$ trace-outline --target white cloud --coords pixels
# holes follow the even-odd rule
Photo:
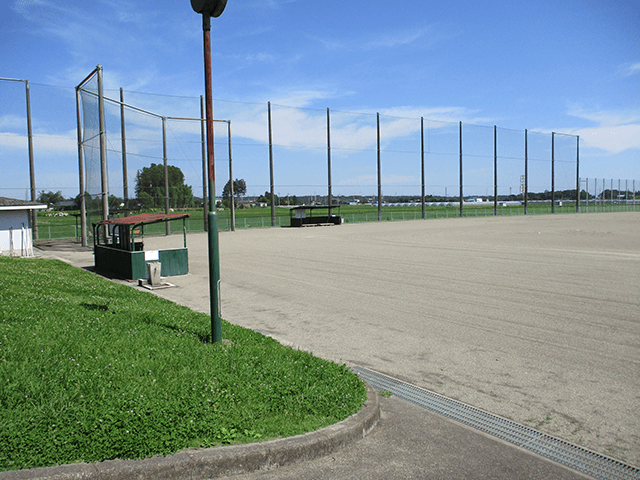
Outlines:
[[[588,111],[578,107],[573,107],[568,113],[573,116],[589,120],[600,125],[592,127],[568,129],[564,132],[580,136],[581,144],[587,147],[600,149],[611,154],[623,152],[627,150],[640,148],[640,111],[629,110],[623,111]]]
[[[77,155],[77,137],[75,132],[70,132],[64,135],[46,134],[33,134],[34,155],[68,154]],[[28,148],[27,136],[22,134],[8,133],[0,133],[0,147],[11,149],[15,149],[24,150]]]
[[[465,107],[456,107],[452,106],[448,107],[417,107],[405,106],[403,107],[396,107],[380,110],[381,115],[414,119],[418,119],[422,117],[427,121],[431,121],[451,123],[458,123],[460,122],[474,124],[492,123],[496,120],[477,116],[480,110],[472,110]]]
[[[334,92],[323,90],[293,90],[284,93],[276,94],[273,100],[271,101],[272,105],[282,105],[295,108],[303,108],[313,103],[314,101],[324,99],[331,98],[334,96]]]
[[[26,111],[24,116],[8,114],[0,117],[0,127],[3,129],[10,130],[21,129],[26,130],[27,126],[26,119]]]
[[[310,109],[303,106],[319,99],[332,97],[331,93],[326,91],[300,90],[284,95],[276,102],[272,102],[272,135],[274,145],[320,149],[325,149],[327,145],[327,117],[325,109]],[[379,111],[380,115],[382,147],[396,139],[420,134],[420,116],[425,117],[425,128],[434,131],[444,127],[457,127],[459,119],[473,123],[477,112],[460,107],[396,107]],[[376,112],[364,109],[353,111],[330,110],[331,149],[345,151],[375,149],[377,142],[377,131]],[[268,144],[268,113],[266,104],[258,104],[219,102],[216,106],[216,118],[232,118],[233,136],[246,138],[264,144]]]
[[[589,120],[602,125],[603,126],[613,126],[638,122],[640,122],[640,110],[610,111],[604,110],[588,111],[578,106],[574,106],[569,109],[568,114],[572,116]]]
[[[588,147],[601,149],[611,154],[619,153],[631,149],[640,149],[640,124],[608,126],[578,129],[570,132],[580,136],[581,145]]]
[[[48,5],[48,2],[41,0],[16,0],[11,7],[14,11],[21,15],[26,16],[30,15],[30,11],[31,7],[40,7],[44,5]]]
[[[426,34],[427,29],[418,29],[418,30],[394,32],[393,34],[388,34],[377,40],[372,42],[368,46],[369,48],[388,47],[394,47],[400,45],[404,45],[412,43]]]
[[[640,73],[640,62],[636,62],[634,63],[626,63],[619,66],[617,72],[618,76],[625,78],[635,75]]]
[[[391,48],[418,43],[421,48],[430,48],[436,44],[454,37],[456,34],[446,30],[441,26],[434,24],[427,26],[403,29],[378,34],[374,39],[369,38],[365,39],[361,38],[352,40],[339,40],[323,38],[315,36],[309,37],[322,44],[327,48],[333,50],[368,51],[383,48]]]

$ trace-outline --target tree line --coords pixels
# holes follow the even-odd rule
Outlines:
[[[152,164],[148,167],[144,167],[136,173],[135,199],[126,200],[110,194],[108,200],[110,209],[116,211],[120,209],[133,210],[165,207],[165,172],[163,164]],[[167,169],[169,189],[169,207],[178,209],[200,206],[204,200],[193,196],[192,187],[184,183],[184,175],[180,168],[169,165]],[[62,209],[79,210],[81,195],[66,200],[60,191],[55,192],[42,190],[37,198],[40,203]],[[581,190],[580,200],[622,200],[636,198],[640,199],[640,193],[614,189],[606,189],[597,195]],[[279,206],[311,203],[310,196],[291,196],[281,197],[274,195],[274,203]],[[247,187],[245,179],[233,179],[234,206],[239,206],[242,198],[246,195]],[[377,197],[356,195],[333,197],[333,204],[344,204],[350,202],[366,203]],[[393,196],[385,195],[384,201],[390,203],[420,203],[420,196]],[[552,191],[546,190],[542,192],[530,192],[526,195],[529,201],[551,201]],[[554,191],[552,196],[557,200],[576,200],[576,189]],[[229,208],[231,204],[231,179],[225,185],[222,192],[222,207]],[[425,202],[450,202],[459,200],[456,196],[425,195]],[[87,210],[99,209],[102,201],[86,194],[85,199]],[[524,199],[522,193],[498,196],[498,201],[516,201]],[[257,202],[271,206],[271,194],[267,191],[256,198]],[[314,196],[317,202],[328,201],[326,196]],[[493,201],[493,197],[477,195],[487,201]]]

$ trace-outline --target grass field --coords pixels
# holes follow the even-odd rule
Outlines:
[[[79,238],[80,234],[79,220],[71,212],[65,216],[54,216],[47,212],[39,212],[38,217],[39,239]],[[272,227],[270,207],[258,208],[236,209],[236,229]],[[368,205],[340,205],[339,214],[346,223],[358,223],[378,221],[378,210],[376,206]],[[422,220],[422,207],[418,206],[382,206],[381,221]],[[640,200],[636,203],[620,204],[581,204],[581,213],[635,211],[640,211]],[[425,211],[425,219],[460,218],[460,209],[458,204],[452,203],[447,206],[426,206]],[[480,204],[463,206],[463,217],[486,217],[494,215],[494,205],[487,202]],[[204,231],[203,211],[198,208],[185,211],[191,215],[186,222],[186,231]],[[497,216],[513,216],[525,214],[524,205],[511,205],[503,206],[499,204],[497,210]],[[275,227],[289,226],[289,207],[275,207]],[[542,215],[551,214],[551,205],[547,203],[530,203],[526,212],[530,215]],[[230,209],[218,212],[218,230],[225,231],[231,229]],[[576,213],[575,203],[564,203],[555,207],[555,214]],[[165,224],[145,225],[145,234],[165,234]],[[171,232],[182,232],[182,220],[171,222]],[[90,218],[89,222],[100,220],[96,217]],[[154,212],[164,213],[162,209],[155,209]],[[91,227],[89,223],[88,232],[91,236]]]
[[[206,342],[210,334],[210,317],[147,293],[112,282],[58,261],[0,257],[0,471],[79,462],[92,462],[115,458],[133,459],[173,453],[186,448],[258,441],[308,432],[337,422],[360,410],[366,397],[366,386],[345,367],[284,346],[270,338],[223,321],[223,337],[229,341],[213,345]]]

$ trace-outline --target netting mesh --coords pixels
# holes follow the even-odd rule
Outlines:
[[[85,82],[80,90],[82,104],[83,134],[82,144],[85,169],[85,191],[92,198],[96,198],[100,196],[102,192],[101,159],[100,158],[100,124],[98,90],[98,78],[97,73]]]
[[[382,202],[419,203],[423,184],[426,202],[457,204],[462,193],[464,202],[487,202],[496,199],[505,206],[524,201],[550,202],[549,190],[556,190],[556,200],[575,200],[577,144],[576,136],[508,129],[420,117],[420,112],[389,109],[382,114],[284,106],[279,104],[238,102],[215,100],[215,118],[233,120],[233,175],[229,171],[230,155],[227,123],[215,123],[216,197],[220,196],[230,178],[246,180],[246,196],[269,197],[272,182],[276,205],[288,205],[297,200],[325,202],[328,196],[360,198],[373,203],[378,202],[378,185],[381,185]],[[128,92],[126,105],[105,96],[106,137],[108,157],[112,160],[109,170],[113,190],[108,194],[136,200],[143,208],[162,208],[168,198],[172,207],[177,206],[178,191],[167,192],[159,183],[145,204],[136,188],[136,172],[149,165],[162,164],[165,159],[183,171],[186,185],[205,199],[206,186],[203,177],[201,123],[162,116],[149,112],[174,110],[179,115],[200,116],[197,99]],[[93,195],[100,193],[99,144],[96,81],[95,75],[85,85],[83,94],[85,163],[87,168],[87,191]],[[126,143],[122,137],[121,120],[126,126]],[[127,145],[127,168],[121,143]],[[554,149],[552,173],[552,138]]]
[[[97,72],[83,83],[79,89],[82,106],[82,141],[85,171],[85,191],[92,200],[90,208],[96,209],[95,200],[102,195],[101,139],[104,143],[107,178],[107,196],[110,211],[165,207],[168,199],[169,208],[182,208],[201,205],[206,193],[206,185],[203,181],[203,141],[198,98],[175,97],[127,92],[123,102],[117,99],[118,92],[105,90],[103,99],[104,111],[104,132],[101,136],[98,88],[98,77]],[[215,159],[219,170],[224,171],[220,166],[220,161],[228,162],[227,125],[216,125],[216,151],[220,150],[222,154]],[[161,179],[154,178],[152,186],[140,185],[139,172],[159,166],[163,171]],[[169,192],[165,187],[163,166],[166,160],[169,182]],[[216,194],[220,194],[227,180],[223,175],[222,182],[216,182]],[[156,111],[172,112],[176,117],[161,115]],[[219,148],[220,143],[227,148]]]
[[[460,193],[460,158],[462,149],[462,189],[464,197],[493,198],[496,185],[498,196],[503,200],[524,200],[525,176],[529,192],[543,193],[551,191],[551,133],[528,132],[528,146],[525,154],[525,130],[496,128],[494,149],[494,127],[462,123],[462,145],[460,145],[460,122],[423,118],[424,135],[421,139],[421,117],[396,116],[394,109],[379,115],[382,196],[419,198],[422,185],[422,140],[424,144],[424,170],[425,194],[440,200],[458,201]],[[373,113],[330,110],[328,121],[326,109],[300,108],[271,104],[271,119],[274,189],[277,196],[296,195],[326,195],[328,188],[328,151],[330,146],[332,195],[377,197],[378,178],[377,157],[377,115]],[[260,195],[270,188],[268,105],[216,100],[216,114],[234,120],[234,154],[237,170],[246,180],[250,195]],[[558,193],[576,189],[576,136],[555,134],[555,189]],[[243,168],[242,164],[250,164],[253,168]],[[330,143],[326,136],[329,127]]]

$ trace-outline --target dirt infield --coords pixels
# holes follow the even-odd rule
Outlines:
[[[271,334],[279,340],[310,351],[325,358],[363,365],[635,465],[640,465],[640,215],[636,213],[607,213],[372,223],[296,229],[263,229],[220,233],[222,316],[234,323]],[[208,313],[207,241],[205,233],[189,235],[190,275],[170,278],[177,288],[158,291],[160,295]],[[147,248],[183,241],[182,237],[147,238]]]

